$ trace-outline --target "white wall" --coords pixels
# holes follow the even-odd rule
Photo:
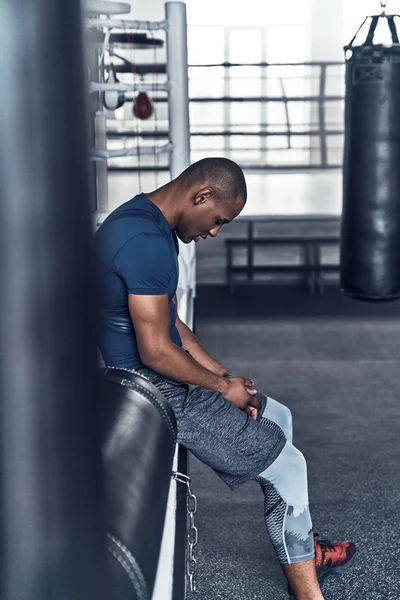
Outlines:
[[[188,20],[189,25],[209,25],[244,26],[265,25],[296,24],[303,21],[305,12],[310,0],[281,0],[279,3],[271,0],[248,0],[245,2],[237,0],[186,0]]]
[[[342,32],[343,20],[343,0],[312,0],[311,4],[310,19],[310,28],[311,34],[310,38],[311,52],[311,60],[320,61],[339,61],[343,60],[342,40],[343,36]]]

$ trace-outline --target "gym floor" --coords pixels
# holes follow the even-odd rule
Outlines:
[[[323,296],[312,296],[299,287],[282,287],[238,288],[232,299],[224,286],[199,286],[196,304],[196,333],[207,348],[233,372],[254,378],[258,388],[291,408],[294,419],[294,441],[308,461],[310,497],[314,528],[324,539],[353,539],[358,545],[357,563],[343,577],[327,581],[324,591],[326,600],[398,600],[400,596],[398,500],[400,493],[398,470],[400,459],[399,431],[400,367],[400,302],[381,304],[364,303],[342,296],[336,286],[328,287]],[[287,598],[285,580],[266,534],[263,517],[263,496],[258,484],[250,482],[232,493],[212,470],[191,457],[190,472],[199,504],[196,522],[199,529],[198,558],[198,594],[188,596],[194,600],[283,600]]]

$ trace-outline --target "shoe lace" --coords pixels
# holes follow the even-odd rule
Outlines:
[[[320,547],[324,550],[328,550],[333,552],[335,551],[335,547],[330,540],[318,539],[317,542]],[[314,533],[314,538],[319,538],[319,534],[318,533]]]

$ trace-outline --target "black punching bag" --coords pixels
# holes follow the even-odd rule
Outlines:
[[[345,138],[343,174],[343,206],[341,236],[341,288],[344,293],[355,298],[373,301],[400,298],[400,48],[394,16],[383,14],[379,16],[373,16],[365,44],[353,47],[354,38],[345,48],[347,52],[346,73]],[[389,26],[393,45],[374,45],[373,40],[377,24],[382,18]]]

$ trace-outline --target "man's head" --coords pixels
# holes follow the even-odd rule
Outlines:
[[[180,188],[185,190],[188,200],[176,228],[177,235],[186,244],[193,240],[197,241],[201,237],[205,238],[209,235],[215,237],[223,224],[231,221],[236,218],[243,208],[247,199],[247,189],[244,175],[240,167],[234,162],[225,158],[207,158],[194,163],[179,176],[176,181]]]

